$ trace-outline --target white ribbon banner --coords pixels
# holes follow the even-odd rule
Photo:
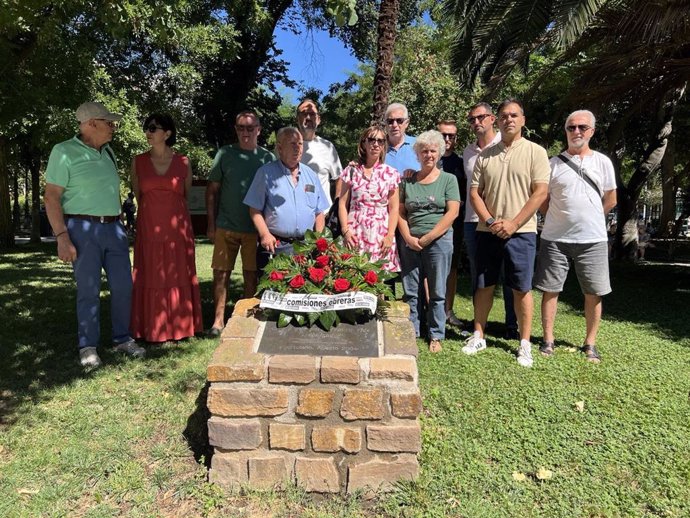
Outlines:
[[[283,294],[266,289],[261,296],[260,307],[292,312],[320,312],[336,310],[359,309],[367,309],[375,314],[378,298],[370,293],[358,291],[352,291],[334,295],[316,294],[305,294],[291,293]]]

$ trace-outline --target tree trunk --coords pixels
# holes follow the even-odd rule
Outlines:
[[[672,131],[672,125],[675,109],[685,90],[685,86],[669,91],[660,102],[654,133],[651,137],[642,159],[626,186],[622,182],[620,178],[620,172],[617,172],[618,198],[618,223],[614,248],[614,257],[620,259],[635,260],[637,255],[637,204],[642,188],[652,173],[659,168],[667,148],[668,139]]]
[[[372,114],[372,124],[380,123],[384,117],[389,98],[392,81],[392,74],[394,59],[394,49],[397,32],[397,24],[400,8],[400,0],[381,0],[378,24],[378,48],[376,68],[374,79],[374,94]]]
[[[40,243],[41,239],[41,232],[40,209],[41,200],[40,185],[40,158],[37,151],[30,159],[31,187],[32,210],[30,243]]]
[[[19,172],[15,169],[12,178],[12,183],[13,199],[12,206],[13,208],[12,212],[12,216],[13,226],[15,234],[20,229],[21,225],[21,211],[19,201]]]
[[[9,248],[15,245],[14,233],[12,223],[12,216],[10,198],[9,171],[7,163],[9,142],[6,137],[0,135],[0,248]]]
[[[676,207],[676,195],[677,189],[674,169],[675,165],[675,139],[673,134],[668,142],[668,146],[661,165],[662,208],[660,218],[658,230],[661,237],[667,238],[672,237],[673,231],[673,223],[675,219]]]

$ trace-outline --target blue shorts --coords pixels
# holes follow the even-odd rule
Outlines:
[[[476,288],[485,288],[499,284],[501,268],[503,268],[505,283],[511,288],[519,292],[526,292],[531,291],[536,253],[536,233],[517,233],[506,240],[498,237],[489,232],[480,231],[476,232]]]

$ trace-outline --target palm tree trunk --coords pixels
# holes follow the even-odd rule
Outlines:
[[[675,135],[672,135],[668,144],[667,150],[662,161],[661,169],[662,193],[662,207],[659,224],[659,232],[662,237],[672,237],[672,225],[675,219],[676,207],[676,181],[674,172],[675,162]]]
[[[400,0],[381,0],[378,24],[378,48],[376,68],[374,79],[374,96],[372,114],[372,123],[382,122],[388,102],[392,83],[392,74],[394,58],[394,49],[397,32],[397,24],[400,8]]]

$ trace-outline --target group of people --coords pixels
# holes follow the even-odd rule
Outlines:
[[[531,367],[532,287],[542,290],[543,356],[554,354],[554,323],[558,298],[572,261],[585,297],[586,335],[583,350],[588,360],[599,361],[596,336],[601,316],[601,297],[609,292],[605,215],[616,204],[614,169],[609,159],[588,147],[596,126],[593,113],[577,110],[566,119],[567,150],[549,161],[546,150],[522,136],[525,117],[521,103],[513,98],[502,103],[495,113],[487,102],[471,107],[466,120],[477,139],[463,150],[462,157],[456,153],[457,123],[448,119],[415,137],[405,134],[411,120],[407,108],[398,102],[388,106],[383,124],[370,126],[359,137],[357,158],[343,168],[334,145],[316,134],[321,121],[317,102],[307,98],[297,106],[296,127],[282,127],[276,134],[275,154],[257,144],[262,127],[259,116],[249,109],[235,116],[237,143],[220,148],[213,162],[206,191],[208,236],[213,242],[214,321],[207,334],[219,337],[225,324],[228,282],[237,258],[241,256],[245,298],[255,295],[259,276],[273,254],[293,254],[293,242],[301,240],[309,229],[324,230],[328,210],[337,210],[344,243],[356,251],[369,253],[373,260],[384,260],[386,270],[399,273],[417,337],[426,335],[431,352],[441,351],[447,325],[462,325],[453,310],[463,240],[469,261],[474,311],[472,332],[461,351],[472,355],[486,348],[485,332],[496,283],[502,283],[506,308],[506,338],[519,338],[517,363]],[[146,354],[136,339],[152,342],[176,340],[202,332],[200,301],[194,258],[194,238],[185,198],[192,184],[189,160],[173,151],[176,133],[173,120],[163,113],[149,116],[143,126],[151,150],[132,159],[132,187],[139,205],[133,269],[130,273],[127,237],[119,221],[119,185],[115,158],[108,144],[120,115],[111,113],[100,103],[84,103],[77,111],[81,134],[54,147],[47,168],[46,207],[57,240],[59,258],[73,264],[77,288],[80,359],[84,366],[98,366],[100,269],[105,270],[111,288],[114,349],[136,356]],[[536,211],[546,216],[537,260]]]

